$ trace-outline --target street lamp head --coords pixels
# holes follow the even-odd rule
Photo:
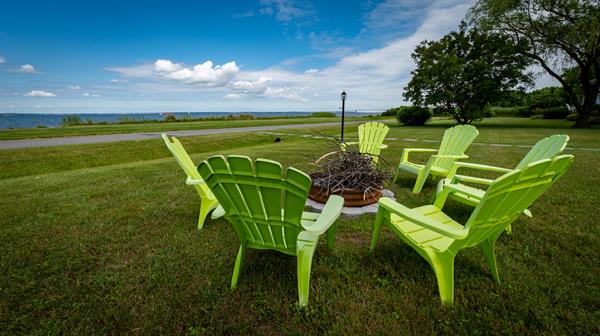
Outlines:
[[[341,98],[342,100],[346,100],[347,96],[346,91],[345,93],[345,89],[341,94]]]

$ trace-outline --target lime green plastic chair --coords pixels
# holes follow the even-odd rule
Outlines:
[[[392,183],[394,184],[401,170],[417,175],[417,179],[413,189],[413,193],[418,194],[421,190],[426,180],[429,175],[441,176],[445,177],[448,173],[454,162],[458,159],[469,158],[464,153],[478,135],[479,133],[475,127],[470,125],[459,125],[448,129],[445,132],[439,149],[411,148],[404,148],[402,156]],[[409,159],[409,154],[413,152],[427,152],[436,153],[431,156],[425,165],[413,163]]]
[[[481,247],[487,259],[489,268],[496,282],[500,283],[495,257],[494,246],[497,239],[506,227],[512,222],[563,174],[573,162],[572,155],[562,155],[554,158],[538,161],[526,166],[521,170],[512,170],[492,183],[464,226],[454,220],[441,210],[449,194],[463,192],[461,185],[447,185],[433,204],[410,209],[388,198],[384,198],[379,201],[379,209],[374,225],[374,229],[370,251],[374,249],[382,227],[386,225],[397,235],[429,262],[436,275],[441,301],[445,303],[452,303],[454,298],[454,258],[461,249],[477,246]]]
[[[344,147],[347,145],[358,145],[360,153],[370,154],[374,162],[377,164],[381,149],[385,149],[389,146],[382,144],[389,130],[389,127],[383,123],[379,122],[369,122],[362,124],[358,127],[359,141],[357,142],[347,142],[341,145]]]
[[[177,138],[173,137],[170,138],[163,132],[162,137],[167,147],[186,174],[187,176],[186,184],[194,187],[198,193],[201,200],[199,217],[198,222],[198,230],[202,229],[206,217],[210,211],[214,210],[211,218],[215,219],[221,217],[223,214],[223,209],[218,207],[219,203],[198,173],[196,167],[188,154]]]
[[[227,159],[222,156],[214,156],[198,165],[198,171],[225,210],[225,217],[233,226],[240,240],[240,245],[231,282],[231,289],[236,287],[244,255],[247,248],[274,250],[297,257],[298,294],[300,307],[308,304],[310,274],[312,260],[320,235],[327,232],[328,248],[333,249],[336,229],[335,222],[341,212],[344,200],[338,196],[330,196],[321,213],[303,212],[311,182],[310,176],[294,168],[287,168],[284,178],[282,167],[278,162],[258,158],[254,163],[246,156],[230,155]]]
[[[478,204],[485,193],[484,190],[459,183],[464,182],[488,186],[495,180],[491,179],[457,174],[457,171],[461,168],[502,173],[510,172],[512,169],[473,163],[459,162],[455,162],[449,172],[446,178],[439,181],[437,188],[437,194],[441,193],[445,185],[456,184],[460,184],[465,193],[453,193],[448,196],[455,200],[468,205],[475,206]],[[569,140],[569,135],[560,134],[547,137],[537,142],[527,154],[519,163],[515,169],[522,169],[531,163],[539,160],[552,158],[562,153]],[[528,208],[523,211],[527,216],[531,217],[532,215]],[[510,233],[512,227],[509,225],[506,230]]]

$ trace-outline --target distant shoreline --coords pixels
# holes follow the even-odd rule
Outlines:
[[[123,113],[45,113],[41,114],[37,113],[0,113],[0,129],[42,128],[49,127],[57,127],[65,125],[64,118],[73,118],[78,117],[81,125],[124,124],[155,122],[163,122],[168,115],[173,115],[179,121],[192,121],[228,119],[242,119],[246,116],[253,116],[249,118],[261,119],[284,118],[302,118],[310,117],[323,112],[312,112],[282,111],[280,112],[145,112]],[[345,113],[346,116],[362,116],[378,114],[380,112],[357,112],[354,111]],[[325,112],[339,116],[342,112]]]

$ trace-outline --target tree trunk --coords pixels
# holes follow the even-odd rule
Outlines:
[[[590,120],[591,110],[591,106],[583,106],[583,112],[584,113],[580,112],[575,123],[573,127],[576,128],[589,128],[590,126]]]
[[[597,97],[597,93],[590,95],[589,94],[584,97],[583,107],[582,105],[580,110],[579,108],[579,113],[578,117],[574,126],[576,128],[590,128],[590,119],[593,106]]]

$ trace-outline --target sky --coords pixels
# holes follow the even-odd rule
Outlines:
[[[0,16],[0,113],[109,113],[191,111],[207,112],[298,111],[338,111],[342,89],[347,92],[346,109],[354,111],[378,111],[405,104],[401,95],[415,66],[410,54],[420,41],[438,39],[458,26],[474,0],[306,1],[302,0],[190,1],[111,1],[3,1]],[[541,88],[552,83],[542,76],[535,85]]]

